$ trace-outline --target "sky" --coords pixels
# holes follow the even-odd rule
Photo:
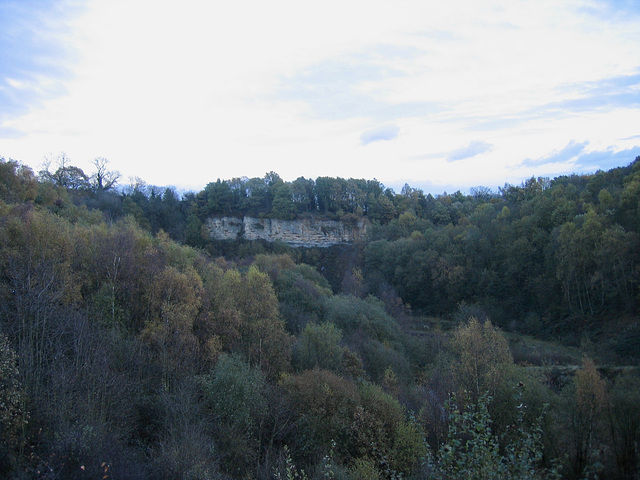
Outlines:
[[[62,153],[90,175],[94,157],[107,157],[110,169],[120,171],[122,185],[138,177],[153,185],[198,190],[217,178],[258,177],[275,170],[286,181],[323,176],[376,179],[399,192],[404,184],[435,194],[483,186],[496,190],[507,183],[518,184],[530,177],[590,173],[628,164],[640,155],[640,3],[634,0],[485,0],[481,2],[470,0],[325,0],[321,3],[301,0],[174,1],[140,0],[0,0],[0,156],[27,164],[37,172],[47,159],[54,161]]]

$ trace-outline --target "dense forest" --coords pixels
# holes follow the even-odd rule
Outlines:
[[[640,157],[627,166],[593,174],[529,179],[522,184],[433,196],[406,185],[399,194],[376,180],[321,177],[287,182],[271,171],[263,177],[212,181],[200,192],[180,193],[135,179],[123,186],[104,158],[94,159],[95,172],[88,175],[62,155],[38,174],[16,161],[0,158],[0,478],[23,479],[448,479],[637,478],[640,473],[640,321]],[[289,219],[315,217],[352,222],[367,219],[368,241],[325,248],[293,248],[279,242],[211,241],[204,226],[208,218],[232,215]]]

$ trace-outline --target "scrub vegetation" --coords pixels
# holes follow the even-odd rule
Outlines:
[[[432,196],[406,185],[398,194],[377,181],[321,177],[285,182],[273,171],[263,177],[211,182],[201,192],[181,194],[136,180],[122,187],[104,159],[95,159],[96,173],[87,175],[62,155],[54,169],[36,173],[18,162],[0,158],[0,477],[12,479],[452,479],[638,478],[640,430],[640,289],[640,157],[626,167],[589,175],[529,179],[521,185]],[[365,218],[369,223],[367,242],[326,248],[292,248],[279,242],[211,241],[202,227],[210,216],[245,215],[290,219],[313,216],[351,222]]]

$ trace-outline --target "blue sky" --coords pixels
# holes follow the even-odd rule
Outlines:
[[[432,2],[423,0],[302,2],[298,0],[219,2],[186,0],[176,3],[137,0],[0,0],[0,155],[21,161],[38,170],[45,159],[65,152],[72,162],[90,173],[92,158],[105,156],[126,182],[135,175],[152,184],[197,189],[218,178],[261,176],[272,169],[285,178],[328,176],[375,178],[399,191],[405,182],[434,194],[482,185],[493,189],[531,177],[590,172],[629,164],[640,152],[640,8],[635,1],[505,0]]]
[[[66,94],[63,80],[72,73],[68,62],[72,55],[64,41],[65,26],[57,21],[61,13],[56,7],[63,7],[47,1],[9,1],[1,0],[0,5],[0,63],[1,67],[0,82],[0,121],[4,121],[26,112],[48,98]],[[72,12],[71,6],[67,4],[68,14]],[[2,135],[7,135],[3,130]]]

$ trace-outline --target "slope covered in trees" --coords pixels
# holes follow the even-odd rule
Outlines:
[[[177,195],[175,191],[137,184],[118,190],[103,161],[95,164],[101,169],[90,177],[67,163],[38,175],[15,161],[0,160],[0,476],[8,478],[369,478],[596,478],[635,478],[638,474],[640,379],[636,369],[598,369],[593,361],[637,365],[640,330],[637,323],[640,162],[595,175],[529,180],[522,185],[433,197],[406,186],[399,195],[375,181],[322,178],[285,182],[276,175],[211,183],[202,192]],[[200,228],[208,216],[231,213],[269,216],[324,215],[345,220],[366,216],[372,221],[371,239],[361,246],[295,250],[280,244],[210,242]],[[580,352],[566,354],[574,375],[562,376],[545,364],[562,360],[554,356],[525,357],[517,347],[525,341],[518,331],[580,347]]]

